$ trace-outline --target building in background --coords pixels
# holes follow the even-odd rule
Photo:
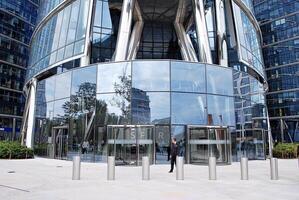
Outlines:
[[[36,23],[37,16],[38,0],[1,0],[0,3],[0,140],[14,140],[19,138],[25,99],[23,95],[23,89],[28,61],[30,40]]]
[[[295,0],[280,1],[268,0],[254,0],[255,15],[260,24],[263,36],[263,52],[269,88],[269,92],[267,94],[267,102],[269,109],[269,113],[273,137],[274,141],[293,142],[299,142],[299,2]]]
[[[164,163],[168,161],[171,136],[176,137],[180,147],[180,155],[185,156],[186,163],[207,163],[209,156],[215,156],[218,163],[229,163],[245,155],[252,159],[265,159],[266,154],[267,116],[264,94],[267,87],[261,49],[261,32],[253,13],[251,1],[231,0],[165,0],[161,1],[137,0],[75,0],[53,1],[41,0],[37,27],[32,37],[30,60],[26,80],[27,99],[22,130],[27,147],[33,147],[40,156],[62,159],[71,159],[73,155],[81,154],[84,161],[105,161],[108,155],[115,155],[117,164],[140,164],[142,156],[148,155],[153,163]]]

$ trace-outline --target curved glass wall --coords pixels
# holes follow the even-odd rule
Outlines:
[[[39,0],[39,5],[37,21],[38,23],[46,16],[56,7],[62,2],[66,0]]]
[[[27,79],[29,79],[37,73],[41,71],[51,65],[64,60],[84,53],[86,32],[87,32],[87,23],[89,12],[89,0],[76,0],[71,4],[66,7],[50,19],[38,32],[34,37],[32,41],[31,47],[30,60],[29,67],[27,75]]]
[[[152,125],[163,132],[171,127],[173,134],[177,136],[185,147],[184,141],[186,132],[186,125],[235,126],[233,86],[232,69],[212,65],[164,60],[166,61],[138,61],[101,64],[72,70],[43,80],[38,83],[36,102],[36,117],[35,147],[40,155],[51,156],[55,151],[49,149],[53,148],[52,138],[57,136],[55,130],[59,128],[68,130],[68,138],[66,144],[68,151],[66,158],[70,158],[75,153],[82,150],[82,143],[88,139],[90,147],[88,161],[101,160],[103,155],[107,155],[107,147],[104,139],[104,144],[94,139],[98,137],[103,137],[102,133],[108,125]],[[88,132],[89,122],[93,122],[91,128]],[[167,129],[162,129],[163,125]]]
[[[237,4],[233,3],[233,5],[236,27],[238,40],[239,42],[239,48],[238,52],[240,60],[241,60],[256,70],[262,75],[264,75],[264,67],[262,54],[261,49],[259,36],[256,29],[255,28],[250,20],[244,12]]]

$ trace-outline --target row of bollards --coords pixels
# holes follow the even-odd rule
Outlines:
[[[114,156],[110,156],[108,157],[107,168],[107,180],[115,180],[115,158]],[[150,180],[150,162],[149,157],[142,157],[142,180]],[[176,180],[184,180],[184,158],[182,157],[177,157],[176,160]],[[80,156],[74,156],[73,159],[73,170],[72,179],[75,180],[80,180],[80,175],[81,163]],[[209,157],[209,180],[217,180],[217,176],[216,167],[217,166],[216,157]],[[241,176],[241,180],[247,180],[249,179],[248,166],[248,158],[244,157],[242,157],[240,162]],[[278,180],[278,159],[276,158],[270,158],[270,170],[271,180]]]

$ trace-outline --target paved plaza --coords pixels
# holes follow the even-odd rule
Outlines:
[[[217,181],[208,181],[208,167],[196,165],[185,165],[185,180],[177,182],[175,173],[168,173],[169,165],[157,165],[151,166],[151,181],[141,181],[141,167],[116,167],[116,181],[106,181],[107,165],[102,163],[82,163],[81,180],[77,181],[72,181],[72,162],[66,161],[38,158],[30,160],[0,160],[0,200],[77,200],[99,199],[108,200],[113,199],[117,200],[124,199],[141,200],[146,199],[155,200],[159,199],[163,200],[168,199],[174,200],[178,199],[195,200],[207,199],[212,200],[227,200],[231,199],[240,200],[299,200],[299,175],[298,160],[279,160],[279,181],[270,180],[269,161],[249,161],[249,181],[240,181],[240,167],[238,162],[228,166],[217,166]]]

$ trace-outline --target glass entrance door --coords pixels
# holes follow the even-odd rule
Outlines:
[[[155,160],[156,164],[164,164],[169,163],[170,155],[170,144],[171,140],[170,127],[165,125],[156,125],[155,130]]]
[[[188,136],[187,147],[187,163],[207,163],[210,156],[216,157],[217,163],[229,163],[230,157],[230,139],[228,129],[227,127],[216,127],[211,126],[207,127],[195,126],[188,126],[188,130],[187,132]]]
[[[153,161],[153,140],[154,130],[152,126],[107,126],[108,150],[108,156],[115,156],[116,165],[141,165],[142,156],[149,156],[150,160]]]
[[[52,156],[56,159],[67,159],[67,151],[68,147],[67,143],[68,139],[68,127],[66,126],[63,126],[59,127],[53,127],[52,132],[53,141],[52,139],[53,146],[53,150],[54,156]]]

